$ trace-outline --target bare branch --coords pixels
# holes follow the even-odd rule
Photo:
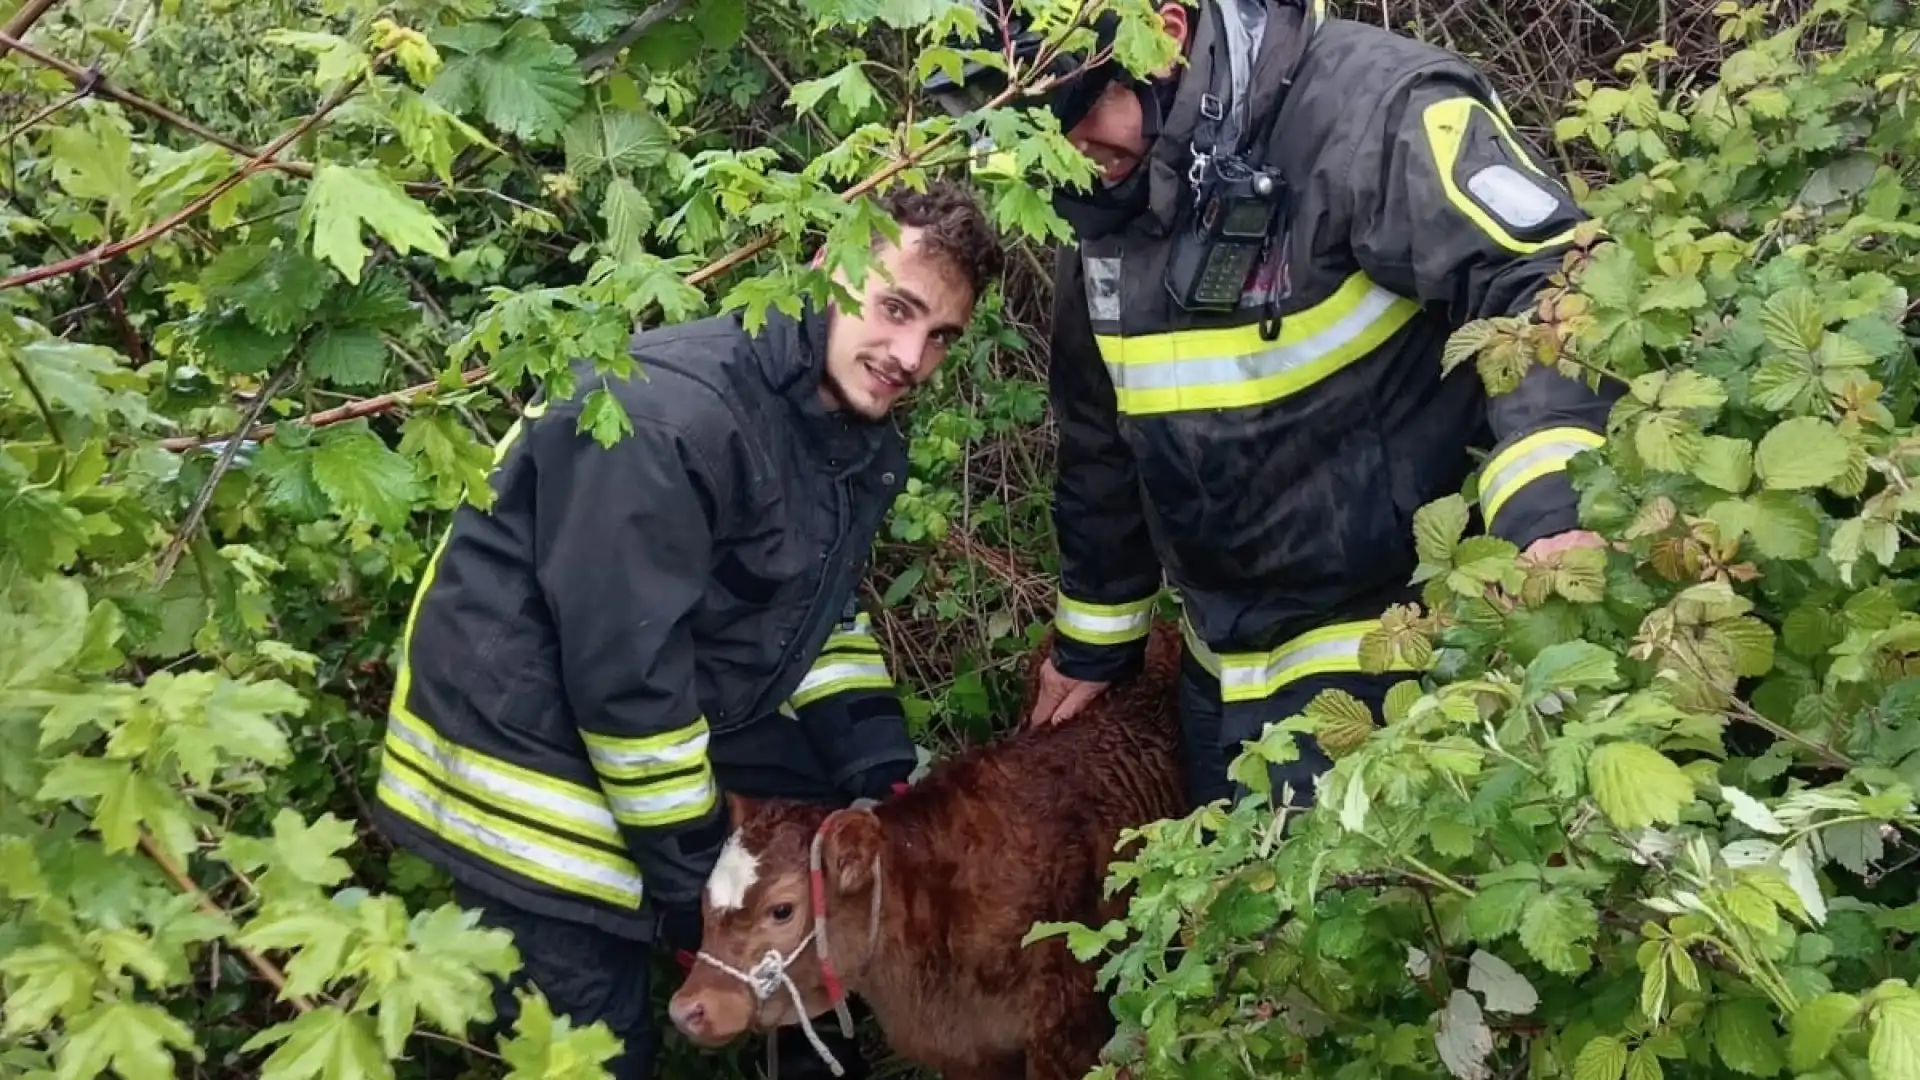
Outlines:
[[[581,70],[589,75],[613,62],[621,51],[627,48],[654,26],[676,14],[683,5],[684,0],[662,0],[644,11],[619,32],[613,39],[588,54],[581,62]]]

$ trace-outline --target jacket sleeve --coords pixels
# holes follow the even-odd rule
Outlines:
[[[799,720],[817,756],[827,765],[833,784],[851,797],[886,798],[895,782],[906,782],[917,762],[904,711],[880,643],[873,632],[870,617],[850,599],[844,615],[789,701],[786,709]]]
[[[1361,134],[1349,165],[1353,248],[1363,269],[1378,282],[1445,314],[1454,327],[1479,319],[1517,314],[1530,306],[1562,264],[1577,226],[1588,217],[1517,133],[1485,80],[1462,60],[1425,67],[1390,90]],[[1481,511],[1489,532],[1524,547],[1540,538],[1579,527],[1576,495],[1564,474],[1567,462],[1581,451],[1601,445],[1610,408],[1620,391],[1609,384],[1599,390],[1535,364],[1513,390],[1488,398],[1488,419],[1496,442],[1480,476]]]
[[[1056,477],[1052,510],[1060,561],[1053,658],[1057,670],[1071,678],[1110,682],[1139,669],[1155,603],[1161,584],[1161,569],[1146,528],[1136,464],[1117,427],[1117,395],[1097,349],[1086,305],[1081,261],[1077,250],[1068,245],[1059,253],[1056,267],[1049,368],[1049,396],[1058,431]]]
[[[696,695],[694,648],[689,622],[708,575],[719,476],[684,434],[644,415],[633,416],[633,430],[608,449],[577,429],[578,408],[556,406],[528,431],[538,512],[533,540],[535,567],[558,637],[561,680],[591,763],[652,899],[669,907],[695,904],[727,831],[728,819],[707,754],[708,727]]]

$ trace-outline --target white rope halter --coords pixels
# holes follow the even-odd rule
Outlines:
[[[815,892],[820,899],[812,913],[813,923],[801,941],[785,956],[770,948],[750,970],[743,971],[726,963],[702,948],[696,955],[699,960],[748,985],[758,1003],[764,1003],[783,987],[788,991],[805,1037],[836,1078],[845,1075],[845,1070],[815,1031],[798,988],[786,969],[810,946],[816,946],[824,971],[829,972],[829,988],[837,986],[837,977],[832,976],[825,925],[823,893]],[[881,900],[880,864],[877,855],[873,864],[873,890],[870,907],[869,949],[877,949]],[[842,1036],[851,1040],[854,1030],[844,991],[834,996],[833,1006]],[[810,848],[810,871],[817,882],[822,871],[822,841],[825,834],[816,832]],[[767,1041],[766,1064],[768,1080],[778,1080],[776,1040],[770,1035]],[[851,805],[856,809],[873,805],[875,800],[861,799]]]

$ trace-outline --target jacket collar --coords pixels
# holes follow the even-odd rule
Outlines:
[[[892,418],[877,422],[839,412],[830,412],[819,396],[824,370],[829,321],[827,312],[806,301],[798,318],[769,307],[764,328],[753,340],[753,350],[768,386],[786,403],[788,415],[802,434],[803,442],[819,455],[818,461],[830,474],[840,478],[866,469],[886,445],[901,438]]]

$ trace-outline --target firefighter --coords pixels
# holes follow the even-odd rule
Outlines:
[[[730,829],[725,792],[839,803],[888,794],[917,764],[893,681],[856,594],[876,531],[907,479],[908,461],[896,407],[935,374],[1002,262],[997,240],[967,189],[941,184],[921,194],[898,188],[880,202],[901,229],[897,245],[878,235],[861,310],[768,311],[766,327],[750,335],[738,313],[640,332],[629,343],[640,376],[623,381],[575,364],[576,394],[530,405],[496,450],[490,511],[461,506],[423,573],[402,641],[377,790],[376,820],[389,838],[452,876],[457,901],[514,934],[524,968],[495,991],[501,1031],[516,1013],[511,991],[529,981],[577,1025],[604,1021],[625,1047],[608,1069],[619,1080],[650,1076],[659,1042],[648,994],[651,942],[697,949],[699,893]],[[605,386],[627,411],[632,429],[608,449],[579,429],[588,391]],[[823,1063],[791,1027],[781,1033],[776,1066],[784,1076],[824,1075]],[[841,1043],[833,1056],[858,1065],[858,1050]]]
[[[1412,514],[1477,475],[1477,526],[1539,558],[1599,539],[1580,527],[1567,462],[1600,443],[1615,390],[1599,391],[1535,365],[1514,390],[1490,398],[1471,363],[1441,377],[1443,343],[1465,321],[1523,311],[1557,270],[1586,215],[1519,136],[1486,78],[1457,55],[1366,24],[1329,17],[1321,0],[1212,0],[1156,6],[1184,60],[1138,79],[1112,61],[1077,73],[1078,55],[1058,59],[1059,87],[1037,97],[1100,174],[1090,189],[1056,188],[1054,204],[1079,241],[1057,258],[1049,385],[1060,440],[1053,512],[1060,551],[1057,645],[1028,723],[1065,721],[1110,683],[1136,670],[1162,583],[1177,594],[1188,645],[1182,691],[1190,795],[1196,804],[1244,794],[1227,769],[1243,745],[1329,687],[1349,692],[1376,711],[1404,670],[1365,674],[1356,656],[1361,637],[1393,603],[1415,601]],[[951,113],[967,112],[1004,86],[1002,71],[972,64],[929,85]],[[1298,739],[1299,761],[1270,770],[1275,799],[1311,806],[1314,781],[1331,763],[1312,739]],[[1041,35],[993,23],[982,46],[1032,61]],[[1115,39],[1111,19],[1096,26],[1102,48]],[[1003,160],[986,146],[984,173]]]

